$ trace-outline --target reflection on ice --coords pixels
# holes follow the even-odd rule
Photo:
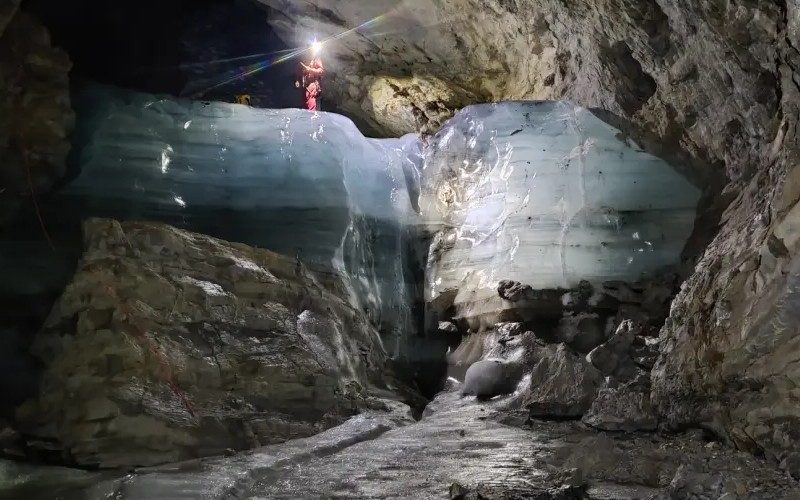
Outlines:
[[[564,102],[512,102],[469,107],[456,114],[433,139],[426,153],[421,205],[426,222],[441,229],[435,237],[427,274],[427,299],[432,300],[446,292],[458,290],[457,303],[474,302],[495,295],[497,281],[511,278],[531,285],[537,289],[574,287],[581,279],[596,283],[614,279],[633,281],[677,261],[692,228],[700,192],[664,161],[619,138],[620,133],[587,110]]]

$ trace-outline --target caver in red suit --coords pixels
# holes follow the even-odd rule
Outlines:
[[[324,69],[320,57],[314,57],[309,64],[301,63],[304,92],[304,108],[313,111],[318,111],[318,98],[321,93],[321,78],[324,73]]]

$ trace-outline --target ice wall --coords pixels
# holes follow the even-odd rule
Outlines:
[[[457,113],[430,141],[425,160],[421,205],[425,220],[437,230],[426,274],[426,299],[432,302],[448,294],[463,316],[479,314],[497,306],[497,281],[505,279],[518,280],[537,289],[572,288],[582,279],[597,284],[607,280],[635,281],[677,261],[693,226],[700,191],[664,161],[621,139],[618,131],[583,108],[560,102],[508,102],[488,105],[471,106]]]
[[[298,258],[314,270],[341,276],[354,306],[366,311],[380,328],[389,353],[407,361],[441,363],[440,335],[421,339],[424,298],[459,304],[459,314],[467,316],[502,307],[495,287],[500,279],[514,279],[538,288],[572,287],[580,280],[634,280],[676,261],[691,230],[699,192],[664,162],[619,139],[616,131],[583,109],[562,103],[507,103],[472,106],[457,114],[440,132],[423,143],[411,135],[397,139],[367,139],[343,116],[292,109],[269,110],[224,103],[194,102],[91,85],[78,90],[73,100],[78,112],[78,131],[74,141],[74,176],[52,197],[41,201],[43,215],[58,249],[54,254],[41,241],[41,232],[32,209],[24,230],[12,229],[18,240],[0,243],[0,272],[8,278],[1,288],[6,295],[41,297],[44,313],[69,279],[80,250],[79,221],[88,216],[157,220],[232,241],[264,247]],[[422,222],[434,235],[427,266],[418,250],[428,233],[419,229]]]
[[[157,220],[237,242],[260,246],[295,257],[318,271],[343,275],[354,305],[367,311],[382,329],[390,351],[398,349],[397,340],[410,328],[413,278],[409,278],[408,226],[416,221],[408,186],[414,192],[421,159],[417,137],[377,140],[365,138],[347,117],[326,113],[312,113],[299,109],[269,110],[224,103],[180,100],[92,85],[80,92],[77,101],[80,117],[79,174],[60,194],[60,199],[79,214]]]

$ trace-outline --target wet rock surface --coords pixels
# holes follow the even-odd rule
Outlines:
[[[54,307],[35,341],[33,350],[46,367],[38,396],[17,409],[17,423],[29,447],[48,453],[56,460],[103,467],[157,464],[241,449],[314,434],[339,423],[373,403],[368,391],[385,386],[391,372],[377,333],[361,313],[342,300],[344,285],[329,275],[324,283],[295,259],[155,223],[118,222],[107,219],[90,219],[84,224],[85,252],[72,281]]]
[[[624,382],[608,377],[601,387],[589,410],[584,414],[582,420],[586,425],[596,428],[609,431],[652,431],[656,430],[658,422],[650,401],[650,380],[649,373],[641,372],[632,380]]]
[[[91,486],[72,485],[73,498],[103,498],[134,499],[157,498],[481,498],[497,499],[526,498],[648,499],[689,498],[795,498],[800,492],[798,483],[764,461],[690,435],[626,435],[592,432],[576,422],[552,422],[532,421],[525,428],[498,423],[507,416],[504,397],[481,403],[470,397],[461,397],[458,385],[452,391],[440,394],[429,406],[423,419],[413,423],[407,416],[408,408],[396,403],[382,411],[368,412],[315,436],[274,445],[229,457],[210,458],[139,470],[119,478],[95,478]]]
[[[650,400],[650,371],[658,354],[658,343],[654,326],[664,319],[673,280],[668,273],[645,282],[608,282],[596,288],[584,281],[574,290],[561,290],[559,306],[551,305],[550,316],[561,314],[560,320],[499,323],[482,332],[465,333],[460,345],[448,355],[450,377],[465,381],[463,393],[484,398],[511,393],[506,404],[513,420],[521,418],[564,419],[582,419],[589,426],[611,431],[656,430],[658,419]],[[547,296],[519,282],[502,281],[498,290],[500,294],[515,290],[528,301],[536,302]],[[623,319],[627,315],[634,315],[637,320]]]

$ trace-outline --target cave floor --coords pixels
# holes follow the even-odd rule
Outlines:
[[[483,403],[448,392],[440,394],[429,406],[421,420],[414,423],[404,405],[390,403],[389,411],[363,414],[320,434],[227,457],[216,457],[137,470],[124,476],[67,469],[2,465],[0,496],[11,498],[65,498],[164,499],[193,498],[563,498],[624,499],[655,498],[800,498],[800,486],[785,474],[763,460],[702,439],[699,433],[678,435],[597,433],[574,421],[550,422],[537,421],[520,426],[522,418],[501,410],[502,400]]]

